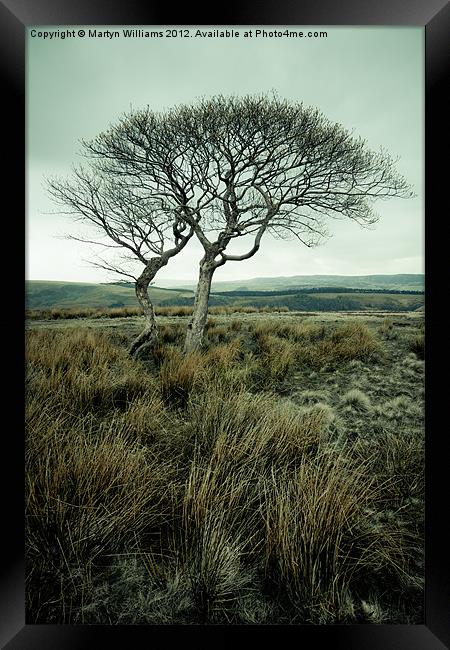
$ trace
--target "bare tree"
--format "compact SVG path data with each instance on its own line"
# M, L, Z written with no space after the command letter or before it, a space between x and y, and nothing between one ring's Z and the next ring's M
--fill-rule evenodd
M148 293L148 287L160 269L168 264L169 260L183 249L193 234L193 228L187 225L181 210L165 205L161 199L152 198L129 177L124 174L117 177L103 173L94 167L88 172L81 166L75 170L71 180L49 179L47 183L48 191L55 201L68 209L65 213L93 227L97 236L93 239L71 235L70 238L102 246L106 249L119 249L126 254L119 260L108 261L102 258L92 264L111 272L132 278L135 282L135 292L146 319L145 328L132 343L129 351L132 356L139 356L146 350L153 347L157 339L157 327L154 308ZM128 269L128 263L136 260L145 267L137 277Z
M229 261L241 261L252 257L259 249L262 237L267 231L278 237L293 237L306 246L315 246L326 235L325 223L328 218L348 218L364 226L372 225L378 218L372 207L375 200L388 198L413 196L406 180L395 171L395 161L387 153L370 151L363 139L354 137L340 125L330 122L316 109L268 96L218 97L198 101L192 105L176 107L162 114L146 109L125 117L118 125L86 145L104 172L133 177L137 185L178 214L189 224L204 248L193 312L186 335L185 352L190 352L200 347L206 322L211 284L215 270ZM226 252L235 240L252 237L248 249L240 255Z

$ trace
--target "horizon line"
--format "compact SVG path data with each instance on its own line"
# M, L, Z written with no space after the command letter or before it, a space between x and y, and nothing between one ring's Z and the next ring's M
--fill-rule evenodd
M285 275L267 276L254 276L246 278L241 278L225 280L213 280L213 282L244 282L253 280L264 279L307 277L360 277L383 276L396 276L415 275L424 276L425 272L403 272L401 273L337 273L322 273ZM124 282L134 283L133 279L115 280L104 281L96 280L78 280L56 279L34 278L25 278L26 281L43 282L62 282L86 284L107 284L119 282ZM175 278L169 278L161 279L162 282L166 281L175 282L197 282L198 277L188 278Z

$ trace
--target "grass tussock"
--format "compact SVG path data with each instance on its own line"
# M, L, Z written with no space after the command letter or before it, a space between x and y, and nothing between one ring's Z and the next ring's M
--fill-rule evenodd
M219 388L213 393L205 394L191 403L189 413L192 430L199 448L203 454L211 455L222 464L227 462L248 464L248 466L269 466L271 462L284 459L285 463L298 459L304 454L316 449L322 440L326 440L330 425L334 418L333 410L325 404L319 404L309 407L301 407L288 400L280 400L273 395L261 393L256 395L244 391L236 392L231 390L227 393Z
M425 357L425 337L423 333L417 333L409 337L407 341L408 349L416 354L419 359L423 360Z
M44 402L53 394L57 396L55 403L73 412L83 413L94 410L110 410L116 408L126 409L127 405L137 397L144 395L152 384L152 378L128 358L124 349L112 344L105 334L98 334L86 329L76 329L65 333L57 331L45 332L41 330L30 331L26 347L26 360L32 369L27 376L32 383L34 395L39 394Z
M335 346L336 350L335 354L338 359L347 361L355 359L372 360L376 359L381 351L381 346L375 335L365 324L354 322L342 326L336 329L331 335L330 340Z
M266 389L282 382L293 368L295 364L295 345L289 341L270 334L264 334L258 333L257 336L256 360L254 376L255 384L262 389Z
M341 402L343 406L353 410L365 412L369 412L371 409L371 403L369 397L365 393L358 389L353 389L342 395Z
M343 324L333 329L327 330L324 325L306 322L293 324L284 324L277 321L269 321L265 323L258 323L253 326L252 333L258 350L270 357L272 355L285 370L285 375L291 363L298 362L304 365L315 369L319 369L329 364L333 365L354 360L374 361L382 354L382 347L375 335L366 325L356 322ZM284 372L280 369L279 375Z
M133 442L124 434L105 429L102 434L93 436L88 432L60 431L58 437L47 438L45 458L41 458L34 452L32 439L27 440L28 455L33 457L33 473L28 475L27 510L30 522L31 535L36 541L28 549L48 553L52 558L59 547L63 553L64 561L82 561L88 555L93 561L101 552L119 550L126 543L132 543L137 533L158 521L163 513L158 509L162 494L161 487L165 478L164 472L149 461L145 448Z
M390 317L385 317L382 322L378 329L378 332L384 340L394 340L398 338L398 332L394 324L394 320Z
M326 329L323 325L308 322L292 323L283 322L275 319L255 323L252 328L253 335L257 340L262 337L267 336L274 336L296 342L308 341L311 342L324 339Z
M203 362L201 353L192 353L187 356L183 356L178 349L172 347L167 350L159 372L160 385L162 398L167 404L176 408L183 408L186 404L191 392L198 383L203 372Z
M323 340L317 342L314 348L301 346L298 352L299 359L313 367L322 367L328 364L334 364L356 360L373 361L378 359L382 353L382 348L375 336L365 325L358 323L350 323L339 327Z
M375 559L374 555L384 552L384 565L394 569L397 549L385 547L382 552L380 541L369 520L369 508L376 503L378 496L371 481L368 481L364 465L351 464L345 456L322 454L314 459L305 461L292 474L282 468L265 484L265 553L266 571L297 609L296 621L323 624L334 622L350 622L356 620L355 608L349 597L352 586ZM370 547L372 556L366 551Z
M28 605L36 610L36 617L42 611L48 619L63 622L77 619L77 610L86 588L87 576L96 562L107 562L110 555L127 552L135 547L138 537L161 526L168 509L163 487L171 475L170 465L155 464L141 445L132 441L119 426L94 433L87 428L83 431L59 429L46 436L45 446L32 437L39 433L35 430L27 439L26 507L27 521L27 562L34 570L28 577ZM65 610L66 602L71 613L67 616Z
M269 318L261 322L208 320L206 347L193 355L181 355L182 329L177 323L162 326L154 363L132 360L127 355L128 336L86 328L36 329L27 333L27 448L26 452L27 616L31 623L181 624L366 623L421 622L423 506L423 438L420 433L421 411L415 400L404 393L386 393L386 370L376 366L398 341L357 322L334 325ZM413 383L420 377L416 355L406 380L401 359L393 367L399 379ZM333 369L333 385L324 384L323 366ZM379 372L382 393L374 390Z

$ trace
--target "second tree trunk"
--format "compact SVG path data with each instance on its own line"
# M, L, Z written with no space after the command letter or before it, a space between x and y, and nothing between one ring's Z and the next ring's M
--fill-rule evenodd
M200 265L199 279L194 302L193 313L188 325L184 348L184 353L188 354L197 350L201 347L208 314L208 305L212 279L215 270L214 259L203 258Z

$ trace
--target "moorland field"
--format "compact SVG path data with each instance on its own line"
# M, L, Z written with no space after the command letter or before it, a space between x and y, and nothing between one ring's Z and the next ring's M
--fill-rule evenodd
M362 310L407 311L421 310L424 306L424 277L420 273L378 276L334 276L305 276L296 276L285 278L255 278L250 280L214 283L209 302L210 306L234 311L238 308L242 310L248 307L259 309L282 309L308 311L358 311ZM135 314L139 312L133 283L127 282L106 283L102 284L72 282L28 281L26 289L26 302L30 317L39 317L36 311L52 312L73 310L76 315L80 309L90 309L92 313L104 309L115 310L123 308L135 308ZM188 285L183 287L162 288L155 286L150 286L149 295L154 305L161 309L180 307L193 307L195 285Z
M291 311L222 309L210 314L203 351L183 357L181 351L187 316L184 308L161 311L159 344L152 359L131 360L126 349L142 327L142 317L117 306L112 319L110 310L52 310L42 306L27 322L26 437L27 623L177 624L232 623L250 624L423 623L424 393L424 312L391 313L310 313Z

